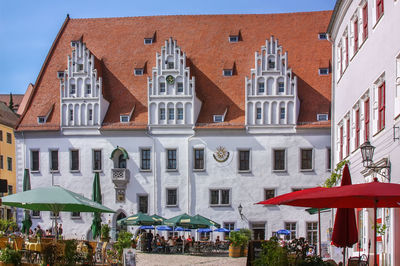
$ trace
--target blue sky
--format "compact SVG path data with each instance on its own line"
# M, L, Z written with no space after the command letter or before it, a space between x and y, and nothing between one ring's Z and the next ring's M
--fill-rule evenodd
M243 0L203 0L199 1L177 0L164 1L160 0L147 0L143 1L127 0L42 0L38 1L18 0L0 0L0 94L7 93L24 93L29 83L34 83L50 47L67 14L72 18L113 17L138 16L201 14L229 14L250 13L248 14L299 12L308 11L332 10L336 0Z

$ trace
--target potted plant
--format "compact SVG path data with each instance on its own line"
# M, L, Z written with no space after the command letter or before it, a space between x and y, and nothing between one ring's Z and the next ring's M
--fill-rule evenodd
M110 228L108 224L102 224L101 229L101 241L106 242L108 242L110 239Z
M132 244L131 240L133 235L132 234L132 233L126 231L122 231L118 234L118 238L114 246L116 249L118 253L120 260L122 257L124 248L130 248Z
M231 242L229 248L229 256L232 257L236 257L245 256L245 249L247 252L247 245L249 238L246 234L245 232L238 231L234 231L230 233L229 240Z
M22 254L20 252L13 249L9 246L5 247L7 248L1 250L0 260L3 264L4 265L21 265Z

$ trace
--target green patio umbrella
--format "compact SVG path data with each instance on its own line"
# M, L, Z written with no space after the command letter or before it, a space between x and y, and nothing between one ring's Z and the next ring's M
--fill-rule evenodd
M2 197L2 204L15 207L39 211L53 211L56 217L58 217L59 212L63 211L68 212L83 212L114 213L114 211L100 204L90 200L78 194L58 186L53 186L49 187L42 187L11 195ZM57 218L55 224L57 228Z
M196 218L185 213L180 215L179 215L166 220L164 222L165 225L176 227L179 226L185 228L195 229L198 228L206 228L210 226L206 223Z
M157 221L160 221L162 224L166 219L165 218L156 214L154 214L150 216Z
M138 213L119 220L116 222L120 225L127 225L131 226L136 225L160 225L163 223L162 222L159 218L155 218L143 213Z
M101 204L102 200L101 190L99 173L97 172L96 172L94 177L92 195L92 200L97 203ZM91 227L93 239L96 239L97 236L100 236L101 224L101 220L100 213L94 213L94 219L93 219Z
M221 225L201 215L197 214L198 215L192 216L203 222L204 223L208 224L210 228L212 226L213 226L220 229Z
M21 228L22 233L24 233L29 234L29 230L32 225L32 222L31 217L29 211L25 211L24 218L24 219L22 222L22 230ZM31 189L31 187L29 169L24 169L23 187L23 191L27 191Z

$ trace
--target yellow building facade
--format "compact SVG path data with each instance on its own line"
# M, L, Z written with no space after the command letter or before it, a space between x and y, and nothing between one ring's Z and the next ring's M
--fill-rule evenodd
M6 195L11 194L16 192L16 163L15 148L14 127L18 120L18 116L12 111L4 103L0 102L0 179L7 180L7 184L6 193L0 193L0 195ZM12 208L5 206L0 206L0 218L6 219L10 219L14 217L14 214Z

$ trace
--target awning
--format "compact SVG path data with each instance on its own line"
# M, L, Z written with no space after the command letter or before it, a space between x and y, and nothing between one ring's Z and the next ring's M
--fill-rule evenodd
M121 151L123 155L123 159L129 159L128 153L124 148L117 146L117 148L113 150L111 154L110 159L113 159L115 152L119 150L120 151Z
M316 208L309 208L304 211L306 211L311 215L316 214L318 213L318 209ZM331 210L331 208L321 208L320 210L321 214L323 212L327 212Z

